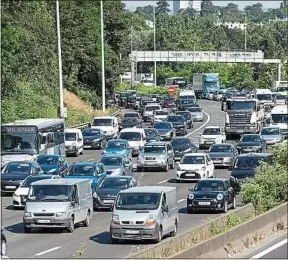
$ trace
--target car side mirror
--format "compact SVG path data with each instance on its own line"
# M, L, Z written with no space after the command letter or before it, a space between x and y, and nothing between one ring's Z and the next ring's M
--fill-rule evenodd
M168 205L166 205L162 207L162 211L164 212L168 212Z

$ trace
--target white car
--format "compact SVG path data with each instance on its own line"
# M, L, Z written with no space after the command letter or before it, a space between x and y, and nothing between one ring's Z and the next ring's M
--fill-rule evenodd
M155 124L153 123L158 122L165 121L166 120L169 114L169 111L167 110L162 109L160 110L155 110L154 113L153 119L151 120L151 124Z
M210 146L214 144L218 144L225 143L226 139L226 135L223 127L217 126L209 126L205 128L200 136L199 149L206 149L210 147Z
M177 182L182 181L191 181L208 178L214 178L214 168L215 168L212 160L209 154L205 153L190 153L185 155L184 155L177 167L177 173L176 180Z
M29 177L25 178L21 184L15 192L14 191L13 198L13 207L16 208L24 208L26 203L26 201L31 184L36 181L46 179L58 179L62 178L58 175L54 175L42 174L44 175L27 176Z

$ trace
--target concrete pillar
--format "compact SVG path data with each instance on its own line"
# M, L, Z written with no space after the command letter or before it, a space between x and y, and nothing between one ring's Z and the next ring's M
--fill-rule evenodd
M279 63L278 62L277 69L278 69L277 78L278 81L281 81L281 65L283 64Z

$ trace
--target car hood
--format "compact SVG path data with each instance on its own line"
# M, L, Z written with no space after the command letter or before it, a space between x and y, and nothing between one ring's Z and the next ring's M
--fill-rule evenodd
M121 166L115 166L109 165L105 165L105 169L108 171L113 171L117 169L123 170L122 169L124 168Z
M89 179L91 183L92 183L98 180L98 178L94 176L80 176L82 175L76 176L68 176L70 175L66 176L68 175L64 176L64 178L69 179Z
M1 167L2 167L8 163L10 162L19 161L28 161L32 160L36 158L36 154L35 156L26 154L10 154L6 155L2 155L1 158Z
M171 129L157 129L157 131L161 134L165 134L171 131Z
M282 137L279 135L262 135L262 137L264 140L268 140L279 139Z
M125 128L132 128L138 125L135 123L125 123L120 125Z
M127 152L127 149L123 148L105 148L104 151L108 153L123 153Z
M92 126L91 128L99 129L103 131L105 133L107 133L109 131L113 131L114 133L114 129L113 126Z
M258 142L239 142L237 146L242 147L246 146L250 147L254 146L258 146L262 145Z
M117 195L117 194L122 190L118 188L112 189L108 189L102 188L104 189L100 188L102 189L97 189L96 192L99 197L110 197L111 195L112 199L114 196L114 199Z
M192 116L201 116L202 114L202 112L190 112Z
M201 133L201 138L206 139L213 139L220 138L220 135L202 135Z
M180 126L184 126L185 123L173 122L171 122L173 126L177 126L175 127Z
M142 153L142 156L147 157L157 157L161 155L165 155L166 154L156 153Z
M143 222L147 221L148 216L151 215L157 215L158 212L154 210L118 210L114 210L114 212L112 213L119 215L120 222L121 221L143 221Z
M158 139L158 137L156 136L146 136L146 140L149 141L153 141L153 140L157 141Z
M45 172L49 172L49 171L54 169L58 170L60 168L56 165L40 165L41 169Z
M165 119L169 116L167 115L155 115L155 118L160 119Z
M209 152L209 155L214 158L221 157L232 157L233 155L232 153L228 152Z
M231 172L231 176L242 179L243 178L249 177L253 177L255 173L255 170L253 168L241 169L233 168Z
M12 181L19 181L24 180L27 176L28 178L29 174L1 174L1 180L7 181L11 180Z
M70 202L59 202L55 201L51 202L39 202L27 201L25 210L26 212L39 213L43 213L43 212L47 213L66 212L68 208L71 205Z
M84 142L87 141L91 141L96 139L100 139L100 137L98 136L83 136Z
M20 195L18 196L23 195L28 195L29 189L31 188L27 187L19 187L15 192L15 194Z
M181 169L181 171L189 170L193 170L197 171L195 170L199 170L206 165L202 164L200 165L196 164L198 165L192 164L179 164L179 166Z

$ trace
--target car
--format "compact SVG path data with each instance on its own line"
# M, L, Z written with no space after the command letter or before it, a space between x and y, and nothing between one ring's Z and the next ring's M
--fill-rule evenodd
M142 126L142 125L136 117L125 117L121 120L123 121L119 123L119 131L120 131L125 128L141 128Z
M174 169L175 165L174 155L173 148L170 142L167 142L159 141L157 142L150 142L146 144L145 145L142 152L139 155L137 161L137 171L141 171L147 168L157 168L164 169L167 173L170 169Z
M191 106L186 110L190 112L194 122L203 122L203 117L204 117L202 109L198 106L200 105L196 106L191 107Z
M172 97L165 97L163 107L166 108L174 108L176 106L175 99Z
M182 115L184 118L186 122L188 128L191 129L193 128L193 118L190 112L188 111L178 111L177 110L176 115Z
M160 136L160 139L164 141L166 140L170 141L175 135L176 137L176 131L172 123L168 122L155 122L153 128L157 130Z
M258 134L244 134L241 138L239 142L237 143L236 148L237 149L239 153L244 153L259 152L261 153L266 151L267 146L262 136Z
M200 149L204 149L208 148L213 144L225 143L226 139L226 135L223 127L217 126L207 126L200 135L200 139L199 146Z
M17 189L25 178L31 175L39 175L44 174L44 173L39 164L35 161L16 161L12 162L8 162L2 169L1 174L1 193L5 194L6 193L13 194Z
M149 103L151 104L147 104L144 109L143 114L143 118L144 122L145 122L152 121L150 120L154 117L153 116L155 110L160 110L161 108L161 106L159 104L155 103Z
M134 117L132 118L137 118L137 119L140 125L142 123L142 119L140 113L136 112L126 112L125 114L124 112L123 118L127 118L126 117L130 118Z
M175 129L176 134L185 135L187 135L187 125L185 119L182 115L172 115L168 116L166 121L172 123L172 124Z
M84 149L96 149L94 148L102 149L106 145L107 141L103 130L95 128L87 128L82 131L84 142Z
M160 109L162 110L155 110L151 122L152 126L155 122L158 122L165 121L169 114L170 114L168 110Z
M173 147L174 152L175 156L175 161L180 161L185 154L188 153L196 153L198 149L195 145L190 138L186 137L176 137L171 140L171 144Z
M92 122L92 123L88 125L90 127L94 129L101 129L104 133L107 141L108 140L115 138L116 138L119 132L119 127L118 120L116 116L103 116L101 117L95 117Z
M188 109L189 107L194 106L192 105L196 102L195 101L194 99L179 99L179 101L178 99L176 103L177 105L177 109L180 111L184 111Z
M273 145L282 142L285 138L282 132L281 128L277 127L264 127L260 132L261 137L264 139L267 145Z
M146 136L145 132L143 128L128 128L121 130L119 137L121 139L127 140L131 149L131 152L132 156L138 156L140 152L144 146L147 141L146 140Z
M189 189L190 193L187 198L187 212L190 214L195 212L198 210L213 210L222 212L227 213L230 208L235 210L236 206L236 193L234 189L230 186L229 180L225 179L206 179L204 180L199 180L193 189Z
M154 141L160 141L160 134L157 129L153 128L146 128L144 129L146 136L146 140L147 142Z
M224 144L213 144L210 148L208 152L213 162L215 167L217 166L226 167L231 167L234 163L238 155L238 151L237 150L234 146L233 144L226 143Z
M93 161L89 162L76 162L74 163L70 166L68 171L64 177L66 179L89 179L90 181L92 190L95 188L99 180L106 177L107 176L106 172L105 167L102 163L96 162L91 162Z
M65 128L65 152L66 156L73 155L77 157L80 155L83 155L84 146L83 135L80 129L74 128Z
M266 106L264 103L264 114L265 120L267 124L270 124L271 120L271 110L272 110L271 106L266 104Z
M114 140L109 140L103 150L101 156L108 154L119 154L123 155L132 156L132 151L127 140L121 139L112 139Z
M135 187L137 186L137 182L134 177L130 176L107 176L107 177L101 180L97 185L94 191L93 192L93 206L94 210L103 209L108 209L112 210L114 203L119 192L122 190L130 188Z
M49 174L64 176L68 169L68 163L64 156L60 155L50 155L46 154L48 155L39 155L35 160L40 166L44 173Z
M14 192L13 197L13 207L16 208L24 208L26 203L26 201L31 184L32 183L39 180L48 179L53 179L62 178L58 175L44 174L43 175L31 176L26 177L22 183L21 181L21 183L17 190Z
M259 166L261 161L264 161L270 163L272 162L272 155L269 153L251 153L247 154L242 154L237 157L235 162L233 166L227 170L231 171L230 178L230 183L237 193L239 193L241 188L241 184L249 182L254 178L255 173L255 169Z
M178 165L176 175L176 182L187 181L193 181L201 179L210 178L214 178L214 165L212 159L211 159L209 154L205 153L189 153L184 155Z
M102 157L100 161L105 167L107 176L108 175L112 175L129 176L133 176L133 165L131 157L126 155L108 154Z
M6 256L7 252L7 242L6 235L4 233L4 229L2 225L1 228L1 256Z

